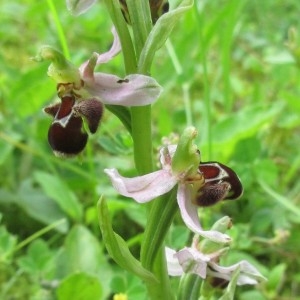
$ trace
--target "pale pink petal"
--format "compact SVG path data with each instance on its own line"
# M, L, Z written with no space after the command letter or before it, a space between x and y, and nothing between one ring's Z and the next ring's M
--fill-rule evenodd
M176 252L176 251L170 248L166 247L165 246L165 251L167 263L168 274L171 276L180 276L184 273L182 268L178 260L176 256L175 258Z
M226 267L220 266L213 262L209 263L209 265L211 269L209 273L213 276L215 277L222 278L226 280L230 281L233 274L235 270L239 267L240 269L240 274L238 278L237 284L239 285L250 284L256 284L260 281L263 281L267 279L263 276L261 274L253 265L248 262L244 260L238 263L231 266Z
M172 158L176 150L177 146L178 145L169 145L160 149L160 161L162 168L167 170L171 170Z
M200 252L197 249L186 247L181 250L177 252L175 256L178 258L179 263L182 267L185 273L193 273L198 275L202 278L204 279L206 278L207 270L207 264L210 260L210 257Z
M136 74L126 76L124 79L118 77L113 75L102 73L94 73L91 79L90 65L85 68L85 73L82 77L85 83L85 89L93 96L99 97L100 101L106 104L130 106L141 106L153 103L159 96L161 92L161 87L156 80L148 76Z
M81 14L87 11L96 1L97 0L66 0L67 8L72 14L76 16Z
M120 175L116 169L105 169L104 171L110 178L114 187L120 194L124 196L133 198L136 202L143 203L148 202L157 197L166 193L172 189L177 183L176 178L172 177L167 171L161 170L142 176L131 178L126 178Z
M214 230L208 231L204 231L201 226L199 221L198 212L198 207L192 202L191 191L191 186L187 184L179 184L178 188L177 199L181 214L182 218L186 225L189 229L203 237L211 240L218 243L227 243L231 241L231 238L227 235Z
M133 74L129 75L124 78L109 74L97 72L94 72L96 65L109 61L112 58L119 52L121 48L118 36L114 28L113 27L114 42L110 50L103 54L94 53L90 59L81 65L79 69L84 85L84 89L93 96L98 97L101 102L105 104L129 106L141 106L153 103L159 96L162 90L161 86L157 82L156 80L149 76L138 74Z
M119 37L114 26L111 30L114 38L112 46L109 51L106 52L101 54L94 52L92 57L81 65L79 69L80 73L81 73L83 78L93 78L93 75L95 66L109 61L117 55L121 50L121 46Z
M121 50L121 45L119 37L116 30L114 26L113 26L111 30L112 33L114 38L113 43L109 51L106 52L101 54L98 54L96 65L108 62L110 60L118 54Z

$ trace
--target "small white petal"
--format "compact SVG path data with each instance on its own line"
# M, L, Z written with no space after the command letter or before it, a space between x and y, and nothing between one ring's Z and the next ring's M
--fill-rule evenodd
M67 8L72 14L76 16L81 14L87 11L96 1L97 0L66 0Z
M209 264L212 270L211 275L228 280L229 282L231 278L234 271L239 267L240 269L240 274L238 278L237 284L239 285L250 284L256 284L260 281L265 280L267 279L263 276L261 274L253 265L248 262L244 260L236 264L226 267L220 266L212 262Z
M227 235L214 230L208 231L204 231L201 226L199 221L198 212L197 213L198 207L192 202L191 191L191 187L187 184L179 184L178 188L177 199L180 210L181 215L183 220L189 229L203 237L211 240L218 243L227 243L231 241L231 238Z
M198 275L202 278L204 279L206 278L207 270L207 264L210 260L210 257L200 252L197 249L186 247L185 248L181 250L176 253L176 257L178 258L179 263L182 267L185 273L193 273Z
M175 258L176 252L176 251L170 248L166 247L165 246L165 251L167 263L168 274L171 276L180 276L184 273L182 268L178 260L176 256Z
M137 74L129 75L123 79L113 75L102 73L94 73L92 78L88 77L86 72L82 78L85 83L85 89L92 95L100 98L101 102L105 104L132 106L141 106L153 103L159 96L162 89L161 87L154 78L148 76Z
M172 177L167 171L161 170L142 176L138 176L133 178L126 178L120 175L116 169L105 169L104 171L110 178L114 187L121 195L132 198L138 202L143 203L148 202L155 198L168 192L175 186L177 182L176 178Z

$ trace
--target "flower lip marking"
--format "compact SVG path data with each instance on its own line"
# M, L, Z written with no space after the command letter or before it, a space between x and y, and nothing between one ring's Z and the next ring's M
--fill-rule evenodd
M87 142L88 138L87 133L83 131L83 122L81 117L74 115L73 111L73 107L75 104L75 96L68 94L61 97L61 102L51 106L45 108L44 111L54 117L54 120L50 126L48 133L48 141L55 154L58 156L72 156L77 154L81 152L84 148Z
M116 82L121 84L122 83L128 83L129 81L129 79L121 79Z
M54 117L54 119L48 131L48 141L56 156L74 156L80 153L85 147L88 139L88 135L84 129L83 122L83 117L86 121L89 129L91 133L95 133L97 131L103 112L103 104L95 98L92 98L79 101L72 92L68 92L63 95L59 94L61 98L61 102L45 108L44 111Z
M225 165L214 161L210 162L201 162L199 166L198 170L204 177L205 181L205 185L198 190L195 201L200 206L209 206L213 205L222 200L234 200L240 197L243 192L243 188L240 180L236 173L230 168Z

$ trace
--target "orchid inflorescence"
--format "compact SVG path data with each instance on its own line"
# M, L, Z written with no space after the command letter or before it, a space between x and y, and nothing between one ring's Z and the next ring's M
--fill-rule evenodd
M131 255L124 240L114 233L108 220L103 198L100 201L100 227L108 251L116 262L129 271L141 277L147 286L151 299L173 299L167 288L160 285L161 276L165 271L171 276L184 276L184 274L193 274L205 279L210 276L240 285L245 284L256 284L265 279L252 264L244 260L230 266L220 265L221 256L228 251L228 245L232 240L226 233L232 224L229 217L220 218L210 230L205 230L200 223L198 212L200 207L205 208L223 201L239 199L243 193L243 186L237 174L229 167L217 161L202 161L200 151L193 141L197 134L196 129L191 126L186 128L177 143L171 143L162 146L159 152L160 169L155 171L150 169L133 178L122 177L116 168L106 168L104 171L111 180L113 186L120 195L131 198L139 203L146 203L155 200L150 212L160 211L161 215L154 216L158 224L151 220L145 230L145 240L141 250L141 262ZM44 111L54 118L48 130L48 141L55 154L59 156L74 156L82 152L87 144L89 133L95 134L100 124L105 105L116 105L131 108L131 119L135 118L134 108L138 106L145 107L154 102L161 93L161 88L154 78L137 72L121 78L117 76L94 71L96 67L109 61L123 49L119 37L122 32L120 28L121 23L115 22L118 30L113 27L112 32L114 40L110 50L102 54L95 53L78 68L71 64L60 52L49 46L43 46L35 60L39 61L47 59L51 61L47 74L56 81L59 102L46 107ZM149 0L149 17L154 25L147 45L142 53L147 58L147 49L155 51L159 48L152 45L150 41L161 43L156 37L161 35L165 40L175 24L174 20L193 5L193 0L183 0L178 9L170 10L168 0ZM179 250L164 247L163 240L174 216L174 202L178 206L183 222L195 235L192 245ZM139 13L136 2L122 0L109 2L108 6L113 12L113 16L121 16L123 24L136 26L134 17ZM96 0L67 0L67 7L75 16L85 12L94 4ZM167 264L158 265L154 257L160 250L165 256ZM135 144L143 145L143 141L136 138L133 131L132 136ZM141 153L135 153L135 157L142 157ZM150 131L150 127L140 126ZM152 258L147 260L147 254ZM156 237L148 236L153 233ZM148 109L144 113L150 114ZM160 272L154 273L157 268ZM136 10L131 10L133 5ZM134 63L138 63L135 57ZM164 215L166 220L160 217ZM166 195L170 196L167 201Z

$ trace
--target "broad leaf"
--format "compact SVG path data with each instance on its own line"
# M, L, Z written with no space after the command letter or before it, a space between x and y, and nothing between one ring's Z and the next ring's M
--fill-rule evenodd
M38 171L34 173L35 180L38 182L43 189L46 195L55 201L66 214L76 221L80 221L82 219L83 211L82 207L79 201L76 196L70 188L57 176L52 175L47 173Z
M102 287L98 278L92 275L85 273L81 272L79 273L70 275L70 276L63 280L59 286L56 291L57 299L60 300L70 300L68 299L77 300L89 299L98 300L102 300Z

